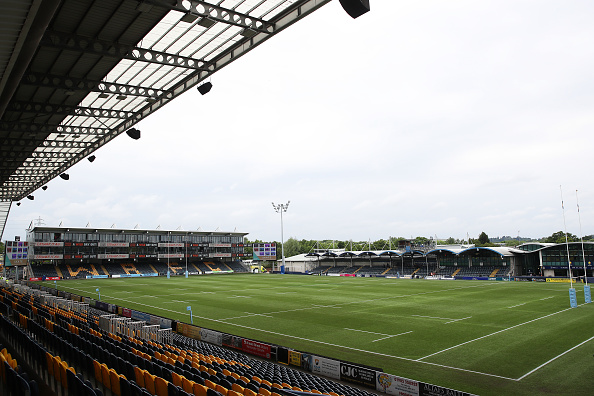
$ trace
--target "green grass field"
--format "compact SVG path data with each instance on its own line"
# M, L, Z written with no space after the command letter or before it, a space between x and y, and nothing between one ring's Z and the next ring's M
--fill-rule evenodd
M583 285L576 285L579 307L569 308L568 284L520 282L456 281L302 276L292 275L239 275L197 276L186 278L138 278L58 281L58 289L97 298L96 288L100 288L102 301L190 323L190 317L186 307L191 304L196 325L321 355L381 368L388 373L481 395L594 395L594 304L584 304ZM54 288L52 280L45 285Z

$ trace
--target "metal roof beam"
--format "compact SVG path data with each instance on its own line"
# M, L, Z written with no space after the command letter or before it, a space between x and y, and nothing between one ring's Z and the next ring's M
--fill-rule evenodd
M82 79L53 75L45 75L38 73L28 73L23 80L23 84L45 87L64 89L66 91L74 91L78 90L86 92L91 91L101 93L120 95L126 95L151 98L156 98L164 95L168 97L172 96L169 91L165 90L148 87L141 87L133 85L112 83L96 80Z
M90 135L107 135L111 130L107 128L84 127L80 126L55 125L27 123L12 123L2 122L0 125L0 131L17 132L28 132L33 135L42 134L48 134L52 133L63 134Z
M37 114L47 113L47 115L84 116L88 117L101 118L109 118L124 119L133 118L135 114L134 112L121 110L98 108L73 106L65 105L57 105L45 103L25 102L12 102L9 107L10 110L27 113L29 112Z
M268 21L250 16L239 12L202 1L192 0L176 0L176 5L172 5L162 0L145 0L144 3L151 4L192 15L235 26L254 30L260 33L270 34L275 32L275 24Z
M118 59L125 59L150 63L197 70L206 70L206 62L203 60L148 49L90 38L71 34L67 34L54 31L47 31L43 39L41 44L46 47L51 47L83 53L112 57Z

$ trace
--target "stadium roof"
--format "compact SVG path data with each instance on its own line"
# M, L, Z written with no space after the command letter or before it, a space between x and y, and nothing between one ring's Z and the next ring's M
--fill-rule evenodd
M252 49L329 2L331 0L215 0L211 3L190 0L3 0L0 9L0 132L0 203L18 201L27 197L33 199L32 193L59 175L66 179L66 171L80 161L91 157L92 153L186 91L209 80L210 76ZM0 221L0 238L6 221L5 215Z
M189 234L206 235L235 236L245 236L249 233L233 231L220 231L184 230L178 229L174 230L160 229L140 229L136 228L132 229L126 228L114 228L78 227L58 227L34 226L27 231L32 232L56 232L63 233L67 232L74 233L105 233L150 234L157 234L161 235L167 233L174 235L185 235Z

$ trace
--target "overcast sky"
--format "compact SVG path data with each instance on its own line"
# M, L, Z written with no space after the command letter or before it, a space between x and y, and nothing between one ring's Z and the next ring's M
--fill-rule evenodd
M46 191L35 191L35 201L24 200L20 208L13 204L3 239L23 236L32 219L41 218L46 226L102 227L155 229L213 230L249 232L249 239L280 240L280 218L270 204L291 202L284 219L284 236L301 239L374 240L391 236L455 238L477 237L483 230L491 237L507 235L539 238L564 229L560 185L563 190L567 231L580 235L576 199L578 191L583 235L594 234L594 30L592 1L501 0L487 1L371 0L372 11L353 21L335 0L212 76L213 90L204 97L193 89L138 124L143 137L135 142L124 134L96 152L96 162L82 161L70 170L70 180L53 179Z

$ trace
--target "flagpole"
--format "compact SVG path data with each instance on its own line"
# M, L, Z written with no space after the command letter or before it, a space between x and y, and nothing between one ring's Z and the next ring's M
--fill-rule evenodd
M566 223L564 208L563 198L561 184L560 187L561 198L563 217L565 234L566 246L568 263L568 267L570 280L570 287L573 288L573 280L571 270L571 265L569 249L568 245L568 241Z
M581 222L581 217L579 209L578 192L576 188L576 199L578 216L580 228L580 235L582 252L584 268L584 276L585 284L583 289L584 293L584 300L586 304L590 303L592 302L590 288L588 284L587 268L586 263L586 259L584 246L582 229Z
M581 217L579 207L578 195L578 191L576 188L576 200L578 216L580 229L580 237L581 243L582 253L584 268L584 274L585 282L586 286L588 284L587 275L587 270L585 253L584 248L583 238L581 221Z
M564 209L563 198L561 184L560 186L561 198L563 217L565 232L566 246L567 252L568 266L570 281L571 285L569 289L570 305L572 309L577 307L577 300L576 291L573 287L573 279L571 269L571 265L569 249L567 232L565 216Z

